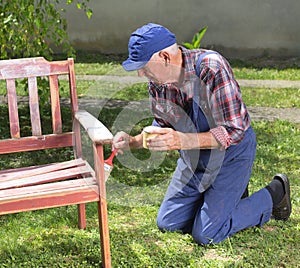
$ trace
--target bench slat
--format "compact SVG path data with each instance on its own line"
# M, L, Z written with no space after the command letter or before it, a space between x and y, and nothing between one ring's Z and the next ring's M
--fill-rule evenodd
M36 186L31 186L23 188L4 190L0 192L0 215L24 211L42 209L54 207L63 206L81 203L92 202L99 201L99 189L92 178L89 179L83 179L71 181L59 182Z
M43 76L47 76L57 74L69 74L69 65L68 61L56 61L55 64L52 64L40 56L36 58L26 58L20 59L2 60L0 64L0 79L12 79L32 77Z
M10 200L18 198L19 199L25 199L31 197L47 194L49 194L49 197L52 192L53 192L65 190L76 189L76 188L80 189L83 187L91 187L96 186L96 182L94 178L86 178L82 179L78 179L59 182L56 182L38 185L24 187L20 188L16 188L8 189L0 191L0 204L4 203Z
M0 171L0 182L27 177L43 174L60 170L72 168L78 166L82 166L86 165L86 161L82 159L74 159L76 160L72 160L58 163L46 164L48 165L34 166L26 167L22 168L12 169Z
M59 97L58 83L58 79L57 75L52 75L50 76L49 77L50 93L51 99L51 103L52 121L53 133L57 134L62 133L62 126L61 113Z
M35 185L53 182L58 181L62 181L67 179L84 177L91 176L90 170L89 170L84 166L80 167L77 167L61 170L51 172L44 174L40 174L29 177L22 177L17 179L6 181L8 180L0 182L0 190L8 189L12 188L16 188Z
M73 133L69 132L70 133L56 134L52 134L40 136L35 136L25 137L18 139L12 139L0 140L0 154L4 154L17 152L21 152L39 150L54 148L58 148L67 147L73 146Z
M32 133L33 136L38 136L42 135L41 126L40 114L39 109L39 101L37 83L37 78L35 77L29 77L28 80L29 101L30 110Z
M18 110L17 101L16 88L16 84L14 79L8 79L10 80L6 80L7 88L8 101L9 113L10 125L10 129L11 137L14 138L20 138L20 130L19 121Z

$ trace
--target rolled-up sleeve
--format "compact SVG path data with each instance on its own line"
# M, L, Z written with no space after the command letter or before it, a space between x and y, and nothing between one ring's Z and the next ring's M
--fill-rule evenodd
M242 100L239 86L234 78L231 70L227 62L221 62L220 58L215 59L206 59L206 67L202 69L200 76L205 86L201 90L206 90L209 106L214 122L214 127L212 127L210 131L220 145L221 148L225 149L232 145L239 143L244 137L246 131L250 124L250 118L246 107Z

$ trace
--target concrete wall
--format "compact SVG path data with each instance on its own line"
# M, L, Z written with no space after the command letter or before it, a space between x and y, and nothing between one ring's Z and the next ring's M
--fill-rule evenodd
M75 48L80 49L99 51L105 53L122 53L127 52L127 42L132 31L144 24L151 22L159 23L167 27L177 35L178 43L185 41L190 42L194 33L204 26L209 26L201 46L215 49L230 57L244 58L263 55L281 57L300 56L300 0L211 0L207 1L201 0L90 0L90 6L94 12L91 20L87 19L83 12L78 10L74 7L68 7L66 15L69 27L69 36Z

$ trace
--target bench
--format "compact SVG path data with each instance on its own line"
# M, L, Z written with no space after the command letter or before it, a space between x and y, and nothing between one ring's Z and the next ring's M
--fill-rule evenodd
M0 154L11 154L39 150L68 147L74 151L74 156L62 162L55 162L38 165L0 170L0 215L71 205L78 205L78 226L81 230L86 228L86 221L85 204L89 202L97 202L102 262L103 267L111 267L107 208L104 165L104 145L111 143L112 135L104 125L88 112L78 110L74 64L74 60L70 58L62 61L48 61L41 57L29 58L6 60L0 60L0 80L6 80L6 94L9 119L10 136L0 140ZM16 88L17 80L28 81L28 105L30 113L31 129L30 135L23 136L20 126L20 120L18 110L18 94ZM70 99L70 107L73 125L68 132L64 130L61 112L60 83L60 76L68 80ZM51 133L43 133L43 128L39 94L41 90L50 90L50 98L52 129ZM89 164L85 159L82 152L82 139L83 132L87 133L92 145L94 165ZM47 81L48 88L40 89L38 80L42 78Z

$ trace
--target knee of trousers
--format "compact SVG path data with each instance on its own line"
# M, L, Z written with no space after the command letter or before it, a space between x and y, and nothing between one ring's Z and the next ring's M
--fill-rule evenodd
M214 243L218 243L224 240L229 236L231 229L231 225L230 220L222 224L218 223L219 224L212 224L208 227L209 226L205 226L205 227L200 229L199 226L194 226L192 232L192 236L194 240L196 243L204 245ZM222 226L220 229L220 225Z
M214 242L213 239L210 238L205 235L204 233L198 232L193 231L192 234L193 239L197 244L202 245L206 245L211 243Z
M173 231L172 228L171 224L168 220L168 218L160 217L159 214L156 220L156 223L159 229L163 231Z

